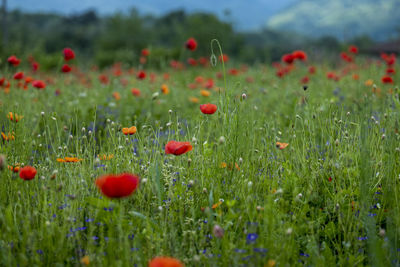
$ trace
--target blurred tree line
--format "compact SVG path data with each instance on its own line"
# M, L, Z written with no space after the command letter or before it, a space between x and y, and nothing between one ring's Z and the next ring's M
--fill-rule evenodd
M296 49L303 49L310 53L321 54L340 51L343 44L333 37L325 37L315 40L291 33L285 33L265 29L255 32L236 32L230 23L222 21L215 15L206 13L192 13L188 14L181 10L174 11L161 17L157 17L150 15L140 15L135 8L126 13L118 13L107 16L98 16L95 11L90 10L83 13L66 16L54 14L36 13L26 13L16 10L9 13L7 19L8 35L8 45L0 48L0 55L2 59L12 54L21 55L32 55L46 68L54 67L59 64L60 54L64 47L72 47L79 56L80 63L96 64L102 68L118 61L134 66L139 61L140 53L143 48L149 48L151 52L150 62L154 66L167 65L170 59L185 60L188 56L198 58L202 56L210 57L210 41L216 37L222 45L224 53L239 61L248 63L276 61L280 59L281 55ZM184 43L190 37L194 37L198 42L198 49L190 54L184 50ZM355 40L356 45L362 46L371 44L371 40L367 37L361 37L359 41Z

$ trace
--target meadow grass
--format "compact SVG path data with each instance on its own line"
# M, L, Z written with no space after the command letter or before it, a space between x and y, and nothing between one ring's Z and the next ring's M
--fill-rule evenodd
M0 153L6 156L8 165L32 165L39 171L34 180L24 181L6 167L1 173L0 202L0 266L79 266L83 257L88 255L92 266L146 266L149 260L160 255L176 257L189 266L328 266L399 265L399 182L399 98L396 86L382 84L380 78L385 69L359 58L356 81L349 74L337 82L326 79L327 65L319 64L305 91L299 81L308 71L302 62L284 79L276 78L274 69L263 65L253 66L237 75L226 75L226 81L215 78L217 72L222 71L220 64L213 68L190 67L185 70L154 71L157 79L139 81L124 68L122 76L114 77L109 69L110 84L101 84L98 79L99 71L76 72L71 74L43 73L34 75L52 80L44 90L18 88L14 80L9 93L1 92L0 116L1 132L14 134L15 140L0 142ZM134 173L141 177L140 188L130 197L114 200L101 195L95 184L95 179L104 174L116 174L125 172ZM194 150L179 156L165 155L164 146L169 140L190 141ZM199 89L187 89L197 76L215 79L215 87L209 97L202 96ZM198 104L217 103L218 111L212 115L203 115ZM120 128L134 126L138 129L136 134L125 137ZM57 162L56 158L75 157L84 160L76 163ZM25 116L17 123L10 121L6 116L10 112ZM216 224L224 229L223 238L218 238L212 231ZM169 85L170 94L161 94L161 84ZM15 69L8 68L1 74L11 78ZM130 92L134 86L143 93L137 98ZM372 79L379 88L364 85L366 79ZM276 142L289 143L285 149L276 148ZM162 72L170 73L170 80L163 81ZM199 103L190 102L189 97L198 97ZM113 92L119 92L121 99L112 98Z

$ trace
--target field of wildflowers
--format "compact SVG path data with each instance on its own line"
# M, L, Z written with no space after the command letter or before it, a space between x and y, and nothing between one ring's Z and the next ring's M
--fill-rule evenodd
M400 265L400 176L399 93L397 85L400 80L395 55L382 54L380 58L359 57L357 47L353 46L337 56L340 62L332 66L325 62L310 62L305 51L295 51L270 66L260 64L252 66L234 64L220 51L209 58L193 59L190 54L199 44L191 37L184 45L183 62L172 61L163 69L148 69L145 64L152 58L151 49L144 49L136 69L117 64L108 69L80 68L79 58L70 47L60 51L60 65L52 72L41 72L39 63L33 58L20 58L16 54L2 60L0 76L0 175L0 265L5 266L233 266L327 266Z

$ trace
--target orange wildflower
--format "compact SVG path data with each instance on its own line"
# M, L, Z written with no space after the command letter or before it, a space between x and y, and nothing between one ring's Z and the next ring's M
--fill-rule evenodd
M110 159L114 158L114 154L108 154L110 155L103 154L99 154L98 157L100 160L112 160Z
M5 133L1 132L1 136L4 142L5 141L14 141L15 139L14 135L10 133L9 132L7 136Z
M274 267L276 265L276 261L271 259L270 258L265 266L266 267Z
M14 166L8 165L8 169L14 172L14 173L18 173L20 169L20 167L18 163Z
M149 262L148 267L184 267L184 264L177 259L169 257L158 257L154 258Z
M233 168L233 164L231 163L230 162L229 167L226 162L221 162L220 167L220 168L224 168L228 167L229 170L232 170ZM236 162L235 164L235 168L238 170L240 170L240 168L238 164Z
M112 96L113 96L114 99L118 101L118 99L119 101L121 97L119 92L113 92Z
M215 209L220 206L223 202L221 201L218 202L212 205L212 209Z
M137 132L137 128L134 126L127 128L122 128L122 131L124 135L132 135L136 133Z
M164 83L161 87L161 90L163 94L169 94L170 91L167 85L165 84Z
M210 91L205 90L201 90L200 92L202 96L207 97L209 97L211 93L210 92Z
M82 161L84 159L80 159L75 157L65 157L64 159L62 158L58 158L56 159L58 163L59 162L73 163Z
M286 148L289 144L287 143L276 142L276 147L282 150L282 149Z
M90 263L90 259L88 255L87 255L83 257L82 257L80 261L82 264L88 266Z
M14 114L11 112L9 112L7 116L11 121L14 121L17 122L19 121L24 117L15 113Z
M195 97L190 97L189 100L191 103L198 103L199 101L199 99Z
M372 86L374 83L372 79L369 79L365 81L365 85L368 86Z

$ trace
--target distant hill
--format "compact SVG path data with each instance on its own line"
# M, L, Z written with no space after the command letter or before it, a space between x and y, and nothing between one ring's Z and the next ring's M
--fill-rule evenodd
M76 12L80 13L89 9L95 9L100 15L109 14L118 11L127 11L134 7L142 14L151 14L159 16L178 9L182 9L188 12L194 12L198 11L214 13L226 21L233 22L236 29L243 30L247 30L260 29L264 24L266 19L280 11L288 5L299 0L253 0L249 1L241 0L146 0L86 0L24 0L8 0L9 9L19 9L28 12L55 12L61 14L70 14Z
M383 40L394 37L400 36L400 0L302 0L289 6L274 16L267 20L267 27L278 30L292 31L314 37L318 37L326 35L332 35L342 40L346 40L357 36L366 34L376 40Z

